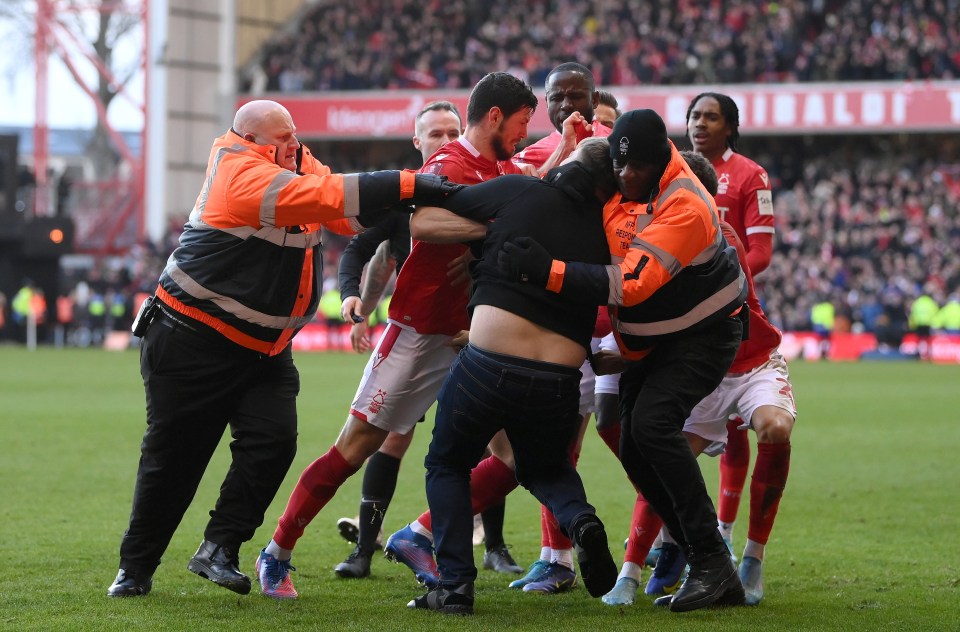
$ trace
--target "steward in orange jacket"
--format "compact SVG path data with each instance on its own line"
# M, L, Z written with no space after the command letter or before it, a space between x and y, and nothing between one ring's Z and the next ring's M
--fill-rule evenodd
M204 183L177 247L160 277L156 297L145 301L133 329L141 339L141 369L147 400L147 429L143 439L129 526L121 543L119 573L106 594L117 597L146 595L152 588L152 575L192 498L215 449L229 424L233 459L199 549L187 569L241 595L250 591L250 579L239 570L239 547L254 535L296 452L298 375L289 341L315 314L322 288L320 226L351 233L371 225L399 203L435 205L461 185L448 185L441 176L396 171L335 175L299 143L291 115L278 102L256 100L239 108L232 129L214 142Z
M683 424L696 404L719 385L736 354L742 335L748 286L734 248L728 246L720 229L716 205L668 138L662 118L651 110L635 110L619 117L608 140L620 189L604 206L604 223L613 264L607 266L554 260L542 246L527 238L506 243L498 255L498 264L507 276L545 285L550 291L611 307L611 322L626 364L620 381L622 432L619 455L627 474L662 519L684 552L691 569L687 579L669 603L673 611L691 610L717 603L743 603L743 589L729 553L717 529L716 515L695 458L682 433Z

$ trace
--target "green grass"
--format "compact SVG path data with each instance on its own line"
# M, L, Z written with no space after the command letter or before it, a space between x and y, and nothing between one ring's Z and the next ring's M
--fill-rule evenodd
M482 570L477 585L477 614L471 618L448 618L403 608L419 591L407 569L377 558L370 581L340 581L331 570L351 549L336 535L335 519L356 513L361 476L352 478L312 524L296 550L294 579L302 598L282 604L255 594L239 597L189 573L184 567L198 544L228 460L222 444L156 575L153 593L144 599L110 600L104 594L116 571L118 544L127 521L144 422L144 403L136 353L45 349L30 353L18 347L0 347L0 427L2 434L0 517L0 630L221 630L399 630L422 629L493 630L865 630L960 630L960 464L960 368L914 364L793 364L792 371L800 414L794 434L791 476L764 564L767 596L759 608L703 611L680 615L654 609L645 598L629 609L611 608L588 598L584 588L559 596L537 597L506 589L507 578ZM344 354L299 354L302 382L299 454L257 537L241 550L243 569L251 572L256 553L267 541L300 471L335 441L364 363L361 357ZM589 496L618 544L626 532L634 499L624 474L592 430L588 434L580 466ZM424 507L423 462L430 422L421 429L402 471L397 495L387 518L388 533L416 517ZM507 503L506 538L520 564L528 564L539 551L539 513L529 494L519 489ZM716 462L703 462L710 489L716 489ZM742 545L746 517L744 511L734 537Z

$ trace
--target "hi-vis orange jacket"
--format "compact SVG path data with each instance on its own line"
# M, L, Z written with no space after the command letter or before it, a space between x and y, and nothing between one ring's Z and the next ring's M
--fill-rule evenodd
M734 248L728 246L721 232L715 203L693 174L674 146L670 160L655 192L656 198L646 202L624 201L618 192L604 206L603 220L611 255L611 265L602 267L566 262L561 278L553 279L552 285L571 297L588 295L610 307L612 328L624 358L637 360L644 357L657 342L695 329L722 317L736 314L746 299L748 287Z
M675 147L671 147L671 159L660 181L656 199L648 203L624 202L617 193L604 207L604 221L613 264L607 269L610 288L608 304L614 306L611 315L613 330L625 359L642 358L658 340L696 328L721 317L732 315L743 307L748 287L734 248L728 246L719 227L719 217L714 201L699 182Z
M175 250L161 276L156 296L168 307L209 326L237 344L267 355L275 355L284 349L296 332L312 319L317 309L322 284L321 224L338 233L355 233L361 228L355 219L361 208L361 182L375 174L334 174L303 147L299 174L275 164L276 148L248 142L231 130L214 141L208 164L206 179ZM400 177L400 187L388 187L393 198L381 207L412 195L415 176L403 173Z

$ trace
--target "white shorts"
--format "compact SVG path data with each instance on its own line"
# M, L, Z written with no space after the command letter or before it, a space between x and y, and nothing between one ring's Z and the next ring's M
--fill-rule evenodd
M369 359L350 410L352 415L382 429L403 434L408 433L436 401L441 386L457 353L449 344L451 336L422 334L390 320Z
M595 383L595 392L598 394L608 394L619 395L619 387L620 373L597 376ZM619 353L619 348L613 333L609 333L600 340L599 348L594 350L615 351Z
M695 407L686 421L683 430L714 442L704 452L712 456L722 453L727 440L727 422L730 415L738 415L745 420L743 429L749 428L752 417L757 408L766 405L776 406L787 411L795 418L797 413L786 362L778 352L774 351L766 363L746 373L725 377L717 388Z
M594 413L596 409L594 391L595 387L595 383L598 378L595 374L589 361L585 361L580 370L582 374L580 386L579 415L582 417L586 415ZM600 338L592 338L591 343L591 348L592 352L596 352L599 347Z

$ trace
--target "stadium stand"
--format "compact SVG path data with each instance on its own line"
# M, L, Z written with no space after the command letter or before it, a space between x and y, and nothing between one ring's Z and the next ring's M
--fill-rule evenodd
M491 68L510 71L538 87L553 66L573 58L590 67L603 86L817 81L952 79L960 76L960 4L954 0L883 1L787 0L780 2L661 0L643 3L638 0L563 0L468 2L463 0L418 2L395 0L357 0L348 4L322 0L305 16L298 33L281 35L265 47L242 84L248 92L420 88L469 88Z

